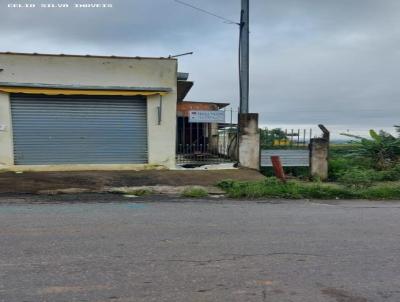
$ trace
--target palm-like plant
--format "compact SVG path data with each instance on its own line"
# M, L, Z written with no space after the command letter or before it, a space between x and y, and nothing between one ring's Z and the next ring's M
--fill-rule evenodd
M371 129L369 133L371 138L364 138L360 136L343 133L342 135L357 139L351 143L355 146L353 151L348 155L367 158L371 160L376 169L383 170L388 168L395 164L399 161L400 155L400 139L384 131L377 132Z

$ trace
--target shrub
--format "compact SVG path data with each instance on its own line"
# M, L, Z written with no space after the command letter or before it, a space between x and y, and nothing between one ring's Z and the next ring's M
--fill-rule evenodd
M192 187L188 188L185 188L182 193L181 195L184 197L193 198L197 198L206 197L208 196L208 192L204 189L199 187Z
M333 180L337 180L344 172L348 170L349 166L351 166L351 160L347 158L340 157L340 158L329 159L329 168L328 175L329 173L329 178Z
M367 158L355 157L357 156L351 157L347 155L339 155L338 154L331 156L329 162L329 179L335 181L339 179L343 174L353 168L367 170L373 170L374 166L371 160Z
M389 170L385 171L378 171L377 174L377 181L396 181L400 180L400 163L399 163Z
M347 186L363 187L367 187L371 186L374 182L385 181L396 181L400 180L400 164L397 164L392 168L388 170L379 171L371 169L363 169L358 167L349 169L345 171L343 171L337 175L337 180L343 184Z
M378 134L375 130L370 130L370 138L364 138L359 136L347 134L342 134L359 140L353 143L355 147L353 151L349 153L349 156L354 156L368 159L372 160L375 168L379 170L384 170L389 168L395 164L399 160L400 154L400 140L387 132L381 131Z

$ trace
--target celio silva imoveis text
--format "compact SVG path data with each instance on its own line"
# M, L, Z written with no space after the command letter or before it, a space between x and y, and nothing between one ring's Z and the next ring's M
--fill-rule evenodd
M6 6L9 8L19 8L23 9L24 8L112 8L114 4L108 3L42 3L38 4L32 3L10 3Z

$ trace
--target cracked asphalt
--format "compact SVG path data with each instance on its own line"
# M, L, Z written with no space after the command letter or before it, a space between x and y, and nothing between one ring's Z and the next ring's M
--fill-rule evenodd
M337 201L331 202L289 201L237 201L216 199L204 200L189 200L153 196L142 199L127 199L117 195L46 196L0 196L0 301L10 302L35 301L186 301L312 301L343 302L400 301L400 202Z

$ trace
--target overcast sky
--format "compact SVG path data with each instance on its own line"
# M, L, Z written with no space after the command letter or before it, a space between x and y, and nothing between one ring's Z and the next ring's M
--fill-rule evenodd
M250 111L260 113L261 125L296 127L322 123L337 131L348 129L354 132L371 128L388 128L400 121L400 0L250 0L251 10L251 60ZM120 0L94 1L90 3L112 3L113 9L25 9L7 8L9 3L87 3L91 1L71 1L1 0L0 19L1 51L148 56L166 56L194 50L195 55L179 58L179 70L188 72L195 85L186 99L196 101L227 101L238 107L238 80L237 67L238 27L179 4L172 0ZM239 20L240 0L184 0L233 20Z

